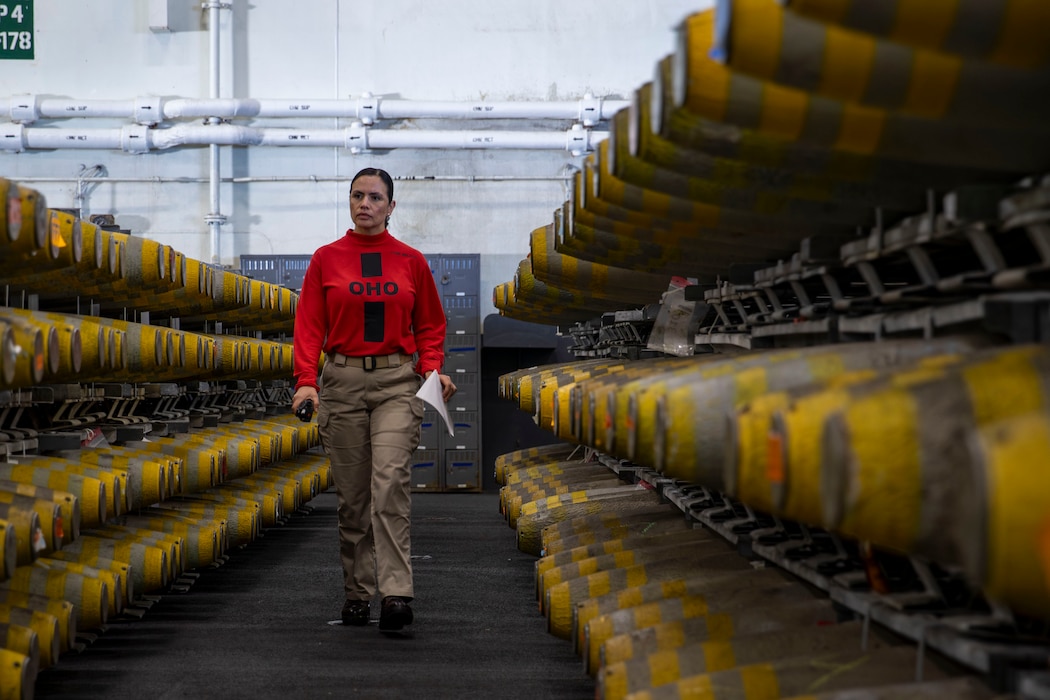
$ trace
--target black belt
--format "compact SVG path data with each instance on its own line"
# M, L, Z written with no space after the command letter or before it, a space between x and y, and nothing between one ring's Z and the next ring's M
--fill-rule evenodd
M410 362L414 362L413 356L397 353L381 356L348 356L335 352L329 352L326 359L337 366L344 366L355 367L370 371L377 369L394 368Z

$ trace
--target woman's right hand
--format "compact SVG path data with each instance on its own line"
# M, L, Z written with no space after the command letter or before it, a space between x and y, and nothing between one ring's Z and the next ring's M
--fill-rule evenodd
M319 399L317 389L311 386L301 386L296 391L293 397L292 406L293 413L298 410L299 406L308 399L313 401L314 406L315 413L319 405Z

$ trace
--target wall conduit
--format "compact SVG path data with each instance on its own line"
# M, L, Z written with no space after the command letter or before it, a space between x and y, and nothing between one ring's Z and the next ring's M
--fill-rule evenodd
M209 141L209 175L210 209L204 218L210 233L211 263L218 264L221 259L221 227L226 221L226 216L221 213L220 186L221 175L219 141ZM219 10L230 9L230 5L219 2L207 2L201 5L208 10L210 47L209 56L209 70L210 76L209 85L210 99L217 100L220 96L220 43ZM221 119L213 114L208 116L206 130L213 130L221 127ZM142 146L137 141L134 146ZM136 135L129 138L140 138Z
M144 153L186 146L273 146L296 147L341 147L357 153L373 149L493 149L566 150L577 156L592 151L597 144L608 136L608 132L588 130L576 125L565 131L445 130L390 130L369 128L360 121L344 129L304 129L237 126L230 124L180 124L164 129L151 129L141 125L129 125L117 128L62 128L28 127L21 124L0 124L0 151L20 152L28 150L90 149L121 150L131 153Z
M146 177L72 176L29 176L17 178L19 183L74 183L97 184L103 183L170 184L200 184L209 182L209 178L197 177L172 177L150 176ZM451 176L447 175L431 176L392 176L396 182L419 182L423 183L454 182L482 183L489 182L527 182L536 181L571 182L574 176L568 175L471 175ZM283 175L269 176L227 177L221 178L221 182L229 184L330 182L349 183L352 179L353 175L340 175L336 176L322 175L287 176Z
M212 98L206 99L147 97L123 100L84 100L26 95L0 97L0 117L8 117L12 122L27 124L46 119L91 118L122 118L153 126L166 120L207 118L234 119L259 118L349 118L368 124L383 120L424 119L535 119L574 120L585 126L592 126L609 119L618 111L629 106L629 101L605 99L588 94L576 101L529 102L523 101L488 102L422 101L386 99L366 93L359 98L343 100L331 99L294 99Z

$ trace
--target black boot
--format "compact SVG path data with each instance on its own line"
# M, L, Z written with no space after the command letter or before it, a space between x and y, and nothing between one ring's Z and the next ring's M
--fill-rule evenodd
M404 598L396 596L391 596L383 598L379 623L379 629L382 631L394 631L401 630L404 626L412 623L413 619L413 613L408 603Z
M358 626L365 626L369 624L370 610L370 602L363 600L346 600L342 609L341 616L343 625Z

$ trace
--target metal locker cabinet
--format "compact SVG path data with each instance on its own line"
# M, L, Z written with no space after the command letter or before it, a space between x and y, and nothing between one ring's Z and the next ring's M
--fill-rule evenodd
M475 449L471 450L445 450L445 491L449 492L454 491L479 492L481 488L480 450Z
M441 266L441 260L442 256L439 254L432 254L428 255L424 255L430 267L430 269L436 284L439 277Z
M455 449L459 450L472 449L480 449L480 430L479 411L451 411L449 417L454 429L454 436L449 436L446 430L441 434L442 444L445 449Z
M456 335L469 334L476 335L479 331L478 295L444 295L443 301L447 322L447 335Z
M240 255L240 261L241 271L245 276L268 283L280 285L295 290L301 289L306 270L313 254L289 254L287 255Z
M448 254L441 256L438 278L438 289L442 296L452 295L456 296L471 295L477 296L480 292L480 275L479 271L480 259L480 254Z
M246 255L241 255L240 260L241 272L247 277L272 284L279 284L279 262L276 256Z
M419 449L436 450L441 448L441 438L442 434L447 434L444 424L437 412L432 410L425 410L421 426L420 435Z
M313 255L286 255L280 257L279 284L292 289L301 289L307 268Z
M445 343L445 360L444 369L446 374L452 375L460 370L470 373L476 373L480 370L479 353L479 340L477 334L462 334L458 335L447 335Z
M442 492L442 471L440 467L441 453L436 449L417 449L412 456L410 464L411 470L411 492Z
M480 491L482 486L480 475L480 323L479 315L480 255L476 254L427 255L442 302L447 321L443 372L451 376L457 387L457 394L448 402L447 409L456 434L451 437L438 417L434 418L435 432L438 442L443 491Z
M457 393L448 401L447 406L450 416L456 411L479 411L479 377L477 373L458 372L450 375L457 387Z

